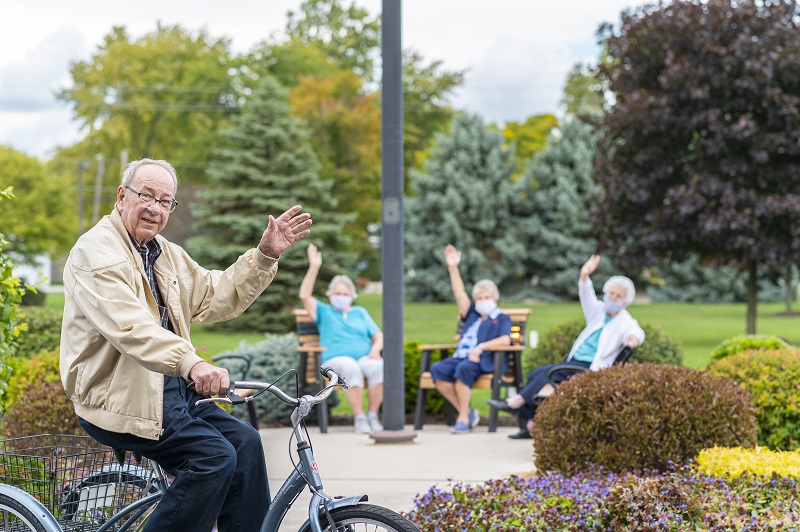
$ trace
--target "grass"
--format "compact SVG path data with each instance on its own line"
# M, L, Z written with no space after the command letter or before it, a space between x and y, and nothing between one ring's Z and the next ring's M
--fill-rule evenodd
M696 368L706 368L714 347L722 341L745 333L746 304L730 304L659 303L631 305L630 311L640 322L655 325L682 343L684 350L684 365ZM404 337L406 341L417 341L427 343L449 343L453 341L457 319L457 309L455 303L418 303L406 302L404 306ZM264 338L262 333L225 333L209 331L206 325L196 324L192 326L192 340L201 355L208 359L219 353L235 348L241 342L255 343ZM578 302L531 304L502 303L509 307L527 307L533 309L528 324L528 331L537 330L540 335L559 323L581 318L582 314ZM780 316L785 309L784 303L763 303L758 305L757 330L759 334L775 335L800 344L800 316ZM381 295L360 295L356 302L367 309L380 326L382 322ZM476 390L473 403L486 416L485 400L488 396L488 390ZM46 303L48 307L63 308L64 296L59 293L48 293ZM350 412L345 400L333 412L345 415Z
M652 303L631 305L630 312L641 322L657 326L681 342L685 353L684 365L702 369L707 366L712 349L723 340L745 333L745 304ZM429 343L452 343L457 319L457 309L454 303L408 303L404 304L404 339ZM783 303L763 303L758 305L757 333L780 336L794 343L800 343L800 316L780 316L785 309ZM527 330L536 330L541 334L560 323L582 317L578 302L529 304L504 303L508 306L532 308ZM211 332L206 325L196 324L192 326L192 340L206 358L235 347L242 341L254 343L264 338L261 333L231 333ZM381 295L360 295L356 302L368 310L378 324L382 324ZM55 308L63 308L64 296L60 293L48 293L45 305Z

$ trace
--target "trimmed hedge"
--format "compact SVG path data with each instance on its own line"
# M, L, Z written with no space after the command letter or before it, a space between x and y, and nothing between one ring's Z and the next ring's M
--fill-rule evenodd
M782 349L791 348L792 346L777 336L763 335L742 335L725 340L716 346L712 352L710 358L710 364L722 359L728 356L753 349Z
M584 320L580 319L559 324L545 333L540 340L536 348L527 350L523 355L523 363L524 371L528 372L532 369L547 364L559 363L566 357L577 337L586 325ZM683 361L683 348L679 342L656 326L640 323L645 333L645 340L634 352L631 358L631 362L649 362L661 364L682 365Z
M51 351L59 348L62 323L63 311L46 307L28 306L20 306L19 310L18 319L26 324L27 330L19 335L19 346L15 353L15 357L28 358L42 351Z
M85 434L79 423L73 404L65 392L60 381L41 383L29 386L21 395L19 399L10 406L4 415L2 431L5 436L11 438L37 434Z
M537 467L541 470L555 470L567 474L573 474L594 464L618 472L647 468L664 469L670 462L687 463L703 449L715 446L755 446L757 439L756 415L750 404L750 394L729 379L713 376L709 372L668 365L647 363L612 367L596 372L582 372L559 386L559 393L549 398L538 408L533 432Z
M744 475L750 475L758 477L770 477L774 475L779 477L800 479L800 453L785 451L772 451L764 447L757 446L756 448L730 448L716 447L702 450L696 459L696 466L698 470L710 476L728 478L726 479L738 478Z
M709 365L709 371L714 375L731 379L748 391L751 397L751 406L755 408L758 427L758 443L774 450L795 450L800 448L800 391L797 387L800 383L800 353L793 349L767 350L755 349L728 356Z

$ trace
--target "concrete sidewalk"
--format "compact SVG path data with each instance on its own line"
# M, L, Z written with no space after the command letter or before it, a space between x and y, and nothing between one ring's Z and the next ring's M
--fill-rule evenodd
M510 440L507 435L517 431L517 427L499 427L496 433L487 433L487 426L477 426L471 434L453 435L445 425L425 425L412 443L393 444L377 443L367 435L354 434L352 426L330 426L328 434L320 434L318 427L309 427L309 434L326 493L333 496L367 494L370 502L401 512L410 510L415 496L425 492L432 486L447 488L458 482L481 482L529 472L534 469L532 457L532 440ZM289 439L292 429L284 428L261 429L267 461L271 494L275 494L291 470L290 454L296 460L294 440L290 450ZM288 513L281 530L296 531L306 519L310 495L307 490L295 503Z

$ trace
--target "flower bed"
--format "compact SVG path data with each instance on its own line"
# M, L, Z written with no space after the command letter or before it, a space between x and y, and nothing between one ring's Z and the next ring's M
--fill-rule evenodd
M728 479L706 476L690 465L681 467L672 466L664 472L647 470L636 473L615 474L599 468L567 477L553 471L529 478L515 477L473 485L457 483L450 489L431 488L428 492L417 497L408 518L427 532L471 531L539 531L556 532L596 530L601 531L692 531L721 532L800 530L800 506L797 483L792 478L744 476Z

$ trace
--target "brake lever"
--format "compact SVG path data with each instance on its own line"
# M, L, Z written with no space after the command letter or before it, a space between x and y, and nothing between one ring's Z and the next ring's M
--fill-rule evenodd
M201 399L196 401L195 405L207 403L222 403L234 405L244 404L253 400L254 396L242 397L236 394L232 383L226 390L226 397L214 397ZM194 386L194 382L190 382L187 386L188 389L195 391Z

